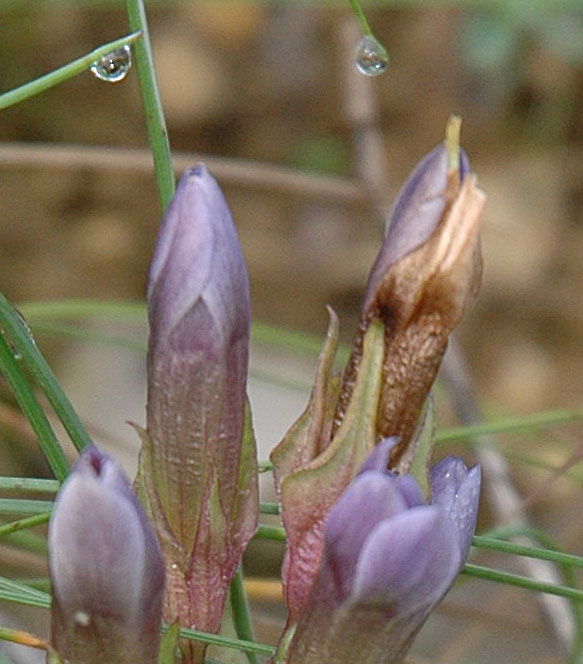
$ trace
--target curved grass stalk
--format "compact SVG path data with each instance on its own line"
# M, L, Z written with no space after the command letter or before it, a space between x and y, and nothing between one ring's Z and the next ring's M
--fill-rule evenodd
M126 36L107 43L95 49L70 63L32 81L0 95L0 110L16 104L47 90L85 71L102 56L127 44L131 44L137 41L141 36L141 32L135 32Z

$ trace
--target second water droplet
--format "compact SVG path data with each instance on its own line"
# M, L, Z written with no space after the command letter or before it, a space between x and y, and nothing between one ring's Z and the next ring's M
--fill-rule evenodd
M98 60L91 65L90 70L98 79L113 83L119 82L127 76L132 64L132 56L131 47L126 44L120 48L104 55Z
M385 48L376 38L371 35L364 35L359 43L356 54L356 66L359 72L368 76L377 76L383 73L388 68L389 56Z

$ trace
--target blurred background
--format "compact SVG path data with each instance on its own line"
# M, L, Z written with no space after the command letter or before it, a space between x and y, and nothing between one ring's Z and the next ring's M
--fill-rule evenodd
M367 8L369 23L392 57L386 74L374 79L356 73L353 57L361 35L346 3L147 2L156 65L177 171L202 157L218 177L234 215L249 268L255 320L323 337L327 323L326 303L339 313L344 341L351 340L368 271L381 242L384 221L394 195L415 163L441 139L448 116L454 112L463 118L462 143L489 198L483 220L484 279L480 296L457 335L476 384L482 408L490 418L581 406L583 391L583 83L583 2L518 1L444 2L389 2ZM122 82L111 86L88 73L0 113L0 288L12 302L70 298L143 300L149 260L161 216L135 70ZM82 321L93 340L74 339L37 328L31 311L30 322L39 343L96 440L119 456L132 474L138 442L125 420L144 422L145 377L144 356L138 349L98 342L97 335L112 335L143 347L147 333L143 319L121 315ZM422 632L410 662L566 662L555 630L528 592L467 579ZM90 0L74 2L5 0L0 7L0 91L12 89L130 31L122 2ZM511 464L513 482L528 502L529 518L569 551L583 555L581 427L575 423L524 435L501 435L497 441ZM262 459L305 406L317 351L299 352L256 342L252 350L251 396ZM27 427L3 384L0 405L1 474L42 475L46 470ZM256 597L261 637L274 643L283 610L264 588ZM254 577L277 572L279 547L266 556L254 545L247 564ZM20 575L34 563L6 547L0 549L0 567ZM438 426L456 424L446 396L438 394ZM482 529L497 525L498 515L485 501ZM20 647L14 661L39 661ZM493 557L493 564L511 569L514 562ZM264 479L264 496L270 497L269 478Z

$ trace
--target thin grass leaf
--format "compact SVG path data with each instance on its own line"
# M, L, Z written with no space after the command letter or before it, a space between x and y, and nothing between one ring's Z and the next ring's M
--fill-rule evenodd
M494 550L511 554L546 560L565 566L583 568L583 557L547 549L531 547L512 543L490 537L480 536L474 536L472 540L472 546L476 548Z
M140 32L136 32L107 43L95 49L76 60L30 82L0 95L0 110L16 104L55 86L85 71L96 61L104 55L125 45L136 42L141 36Z
M144 105L147 129L154 162L154 166L162 210L165 211L175 191L175 181L166 125L157 82L146 14L143 0L127 0L126 5L131 30L142 31L143 39L135 45L135 57L140 85L141 93Z
M34 478L14 477L4 477L0 476L0 490L20 491L25 492L56 493L59 490L60 482L56 480L51 480Z
M205 643L242 651L244 652L261 654L271 656L275 651L275 647L265 644L257 643L239 639L183 628L181 630L181 637Z
M45 650L48 648L48 644L46 640L41 639L30 633L8 627L0 626L0 640L16 643L30 647Z
M3 536L1 544L22 550L26 550L43 556L46 556L48 552L46 538L35 534L26 530L23 530Z
M59 442L42 408L38 402L23 370L20 362L15 357L3 334L0 334L0 369L9 383L20 406L35 433L48 464L58 480L63 481L69 472L69 466Z
M441 444L448 442L467 442L476 437L489 434L529 431L536 429L577 420L583 419L583 408L565 409L539 412L525 417L505 417L492 421L470 426L445 428L436 433L436 443Z
M260 513L266 514L279 515L280 513L280 507L278 503L262 502L260 504Z
M6 498L4 499L0 499L0 514L40 514L52 511L53 504L52 501L37 500L15 499Z
M23 519L0 525L0 537L4 537L29 528L49 522L50 517L50 513L48 510L47 512L39 514Z
M79 419L70 402L62 390L50 367L38 349L28 330L24 326L20 317L2 294L0 294L0 324L16 349L21 355L28 369L49 400L75 447L79 451L91 444L91 439ZM57 479L65 479L57 475Z
M0 577L0 599L5 599L9 601L17 602L43 608L49 608L51 600L50 595L44 592L34 589L5 577Z
M266 524L260 524L255 534L253 539L267 539L276 541L280 541L284 542L286 540L286 536L285 531L282 527L265 525Z
M537 529L530 526L508 526L494 529L485 534L488 538L507 539L511 537L524 536L538 542L548 550L558 552L559 547L555 543L547 534ZM572 607L573 613L575 620L575 635L569 656L569 664L580 664L580 653L583 652L583 605L580 601L572 600ZM578 586L578 579L574 569L565 563L561 563L565 579L570 586L574 588Z
M583 601L583 591L575 588L543 582L519 575L472 564L466 564L461 573L465 575L490 581L518 587L539 592L560 596L579 601Z
M245 591L242 570L240 565L230 585L230 597L233 622L238 639L250 642L255 642L255 637L251 617L248 599ZM257 660L255 653L247 651L246 654L250 664L257 664Z

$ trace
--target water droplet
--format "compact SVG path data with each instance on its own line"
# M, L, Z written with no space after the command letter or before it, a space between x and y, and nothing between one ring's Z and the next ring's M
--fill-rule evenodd
M389 60L389 56L384 46L374 37L370 35L364 35L359 43L356 54L356 66L359 72L368 76L377 76L383 73L387 68Z
M90 70L98 79L113 83L119 82L125 78L131 67L132 59L131 47L126 44L120 48L104 55L98 60L91 65Z

